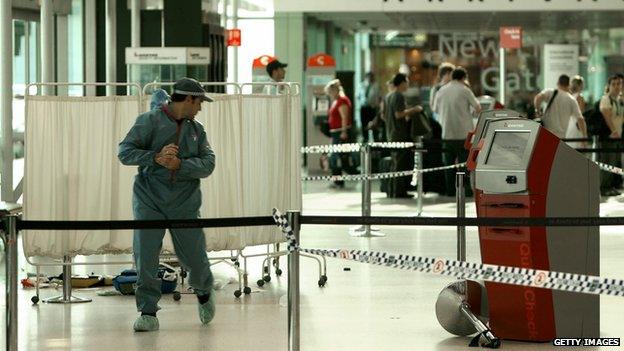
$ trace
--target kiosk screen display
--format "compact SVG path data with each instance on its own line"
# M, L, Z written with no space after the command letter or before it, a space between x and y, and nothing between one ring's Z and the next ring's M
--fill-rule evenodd
M496 131L485 163L489 165L507 167L522 166L522 161L529 138L531 132L518 132Z

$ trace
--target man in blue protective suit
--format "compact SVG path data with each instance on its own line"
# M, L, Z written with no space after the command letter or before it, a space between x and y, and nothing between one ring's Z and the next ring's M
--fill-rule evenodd
M135 123L119 146L118 157L123 165L139 166L133 189L133 211L136 220L198 219L201 202L200 179L208 177L215 168L215 155L208 142L203 126L194 119L204 101L212 102L198 81L188 78L183 78L174 84L170 103L138 116ZM140 229L134 231L133 251L138 277L136 292L136 303L140 315L134 324L134 331L154 331L160 329L156 313L159 309L158 302L161 296L161 281L157 276L162 241L165 233L165 229ZM198 297L199 318L203 324L207 324L213 319L215 312L215 298L213 288L213 278L205 248L205 238L201 228L170 229L175 251L181 263L190 273L190 283Z

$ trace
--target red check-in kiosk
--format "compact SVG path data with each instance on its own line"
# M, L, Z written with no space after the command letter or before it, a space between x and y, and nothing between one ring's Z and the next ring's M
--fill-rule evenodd
M477 217L597 217L599 213L599 169L595 164L534 121L514 118L489 120L483 132L481 148L472 148L470 157L476 159L475 178ZM599 296L506 284L485 282L489 312L489 326L500 339L531 341L549 341L556 337L599 337ZM599 227L479 227L479 234L482 263L599 276Z

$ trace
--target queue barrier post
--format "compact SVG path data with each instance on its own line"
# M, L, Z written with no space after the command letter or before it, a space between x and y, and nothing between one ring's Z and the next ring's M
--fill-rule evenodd
M288 343L288 351L300 351L300 288L299 265L299 251L295 248L288 256ZM297 244L300 243L300 212L294 211L287 211L287 218L291 226Z
M367 176L362 178L362 187L361 191L362 199L362 216L367 217L371 216L372 201L371 194L371 181L370 177L372 174L372 146L368 143L364 143L360 149L360 156L362 169L361 170L361 174ZM350 235L354 237L382 237L386 235L378 229L366 224L352 228L350 230Z
M4 230L1 235L5 248L5 260L6 282L5 294L6 298L5 315L5 326L6 338L5 349L8 351L18 351L18 290L18 267L17 230L17 214L7 213L4 202L0 211L4 225Z

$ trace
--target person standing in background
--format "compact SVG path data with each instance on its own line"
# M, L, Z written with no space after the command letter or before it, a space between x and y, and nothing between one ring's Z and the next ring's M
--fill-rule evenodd
M352 110L352 104L349 98L345 94L342 86L340 80L335 79L327 83L324 89L325 93L329 96L332 102L328 114L328 118L332 145L347 143L351 143L355 141L355 137L353 129ZM332 152L329 158L332 175L342 175L343 170L350 174L357 174L357 158L354 153L336 152ZM332 188L344 188L344 181L334 181Z
M364 143L369 141L369 125L379 113L379 108L381 99L379 87L376 81L375 76L371 71L365 74L365 80L361 82L358 98L360 106L360 117L363 139ZM381 141L381 137L375 128L373 131L373 141L377 142Z
M534 101L536 116L541 117L544 127L561 139L565 137L571 118L578 124L583 137L587 136L586 124L576 99L569 93L570 83L570 77L564 74L558 78L557 89L546 89L535 96ZM542 113L541 107L542 103L546 103L545 109Z
M443 154L443 159L445 166L449 166L459 163L467 162L468 152L464 147L464 142L469 132L474 128L471 107L474 109L477 115L481 112L481 107L475 96L466 83L467 77L467 71L462 67L457 67L452 72L451 76L452 80L440 89L435 96L434 107L434 111L438 114L440 123L442 127L442 134L443 146L446 150ZM455 169L446 170L445 176L446 180L446 196L455 196ZM469 186L469 182L466 182L466 190L467 196L471 196L472 192Z
M582 94L584 84L584 80L581 76L577 75L572 78L570 82L570 93L577 103L582 114L586 108L586 102ZM581 128L581 126L577 120L571 118L568 125L565 136L566 139L579 138L584 138ZM582 142L567 142L567 144L574 148L579 148L587 146L587 144Z
M599 104L599 109L610 132L610 135L601 136L602 140L600 148L616 148L622 146L621 142L614 143L613 140L621 140L624 118L624 108L621 97L623 81L616 75L609 77L607 86ZM616 196L622 194L616 188L619 182L619 175L608 172L601 172L601 195L606 196ZM621 153L600 153L599 158L601 162L621 168Z
M451 76L452 72L456 67L452 64L447 62L443 62L438 69L438 73L437 82L431 90L429 98L429 106L432 112L434 111L434 104L436 95L439 89L451 81ZM437 113L433 112L433 118L438 120Z
M273 60L267 65L266 70L271 79L271 83L281 83L284 81L286 72L285 69L288 65L277 60ZM263 94L272 95L277 95L282 93L283 87L273 84L264 85Z
M384 118L386 122L387 135L390 142L411 142L412 140L410 123L411 115L423 111L423 107L418 105L413 107L407 108L405 101L404 93L408 87L408 80L406 75L398 72L393 79L392 83L395 90L386 96L384 103ZM392 172L399 172L413 169L413 155L410 149L394 149L392 152ZM414 196L407 193L411 176L405 177L394 178L389 182L388 197L395 198L408 198Z

